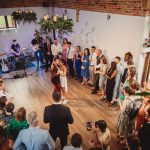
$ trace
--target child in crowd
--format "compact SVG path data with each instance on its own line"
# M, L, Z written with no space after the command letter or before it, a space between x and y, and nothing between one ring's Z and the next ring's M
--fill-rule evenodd
M14 109L14 104L13 103L9 103L7 105L6 104L5 113L3 117L2 118L3 123L7 125L8 123L9 125L10 119L14 117L14 111L13 113Z
M82 138L80 134L77 133L73 134L73 135L71 139L71 146L66 146L62 149L65 150L82 150L81 143L82 145Z

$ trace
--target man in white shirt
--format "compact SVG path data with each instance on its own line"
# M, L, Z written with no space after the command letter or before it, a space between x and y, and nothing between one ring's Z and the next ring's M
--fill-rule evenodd
M55 149L55 145L54 141L47 130L41 129L38 125L37 113L35 112L30 112L28 116L28 122L30 126L28 129L24 129L21 131L20 132L17 139L16 140L14 146L14 150L20 150L25 148L23 147L25 146L27 150L53 150Z
M68 42L68 46L67 57L67 61L69 69L69 74L70 78L74 77L74 66L73 65L74 61L75 49L70 45L72 45L71 42Z
M55 57L56 56L57 56L62 53L62 47L60 43L58 41L56 37L54 40L54 42L51 46L52 55Z
M94 67L96 64L97 59L97 55L95 51L96 51L96 47L94 46L92 46L91 49L91 53L89 58L90 64L89 70L90 74L90 81L89 82L90 86L94 86L95 76L94 71Z

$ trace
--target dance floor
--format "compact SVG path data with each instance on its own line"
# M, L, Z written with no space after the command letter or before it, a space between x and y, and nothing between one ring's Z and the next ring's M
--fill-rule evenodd
M86 130L86 122L89 121L93 121L93 125L96 120L102 119L106 120L109 128L110 128L112 137L110 144L111 148L111 150L119 150L119 147L117 143L116 132L115 127L117 119L118 113L118 112L113 110L110 108L106 107L105 103L99 101L99 96L95 95L91 95L90 88L87 86L83 86L77 81L73 79L70 79L69 81L68 79L69 91L68 95L69 103L66 105L69 106L72 112L74 118L74 122L70 127L70 133L68 142L69 141L70 143L70 138L72 134L77 132L81 134L83 138L83 145L82 145L84 150L87 150L89 147L90 132ZM39 120L39 125L43 128L48 129L48 124L44 124L43 121L43 115L44 107L48 105L52 104L52 100L51 96L53 91L53 85L51 84L50 77L50 73L46 73L42 70L39 70L41 71L35 73L31 76L25 77L27 78L17 79L7 79L5 80L6 90L10 93L15 97L15 101L16 109L23 106L27 109L27 112L34 111L38 112ZM57 149L59 149L59 143L57 140Z

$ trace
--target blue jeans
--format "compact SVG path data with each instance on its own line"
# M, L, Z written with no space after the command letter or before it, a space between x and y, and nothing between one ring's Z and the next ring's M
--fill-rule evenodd
M40 61L43 65L44 64L43 59L43 54L41 50L37 50L35 53L35 55L37 62L37 67L39 67L39 66Z

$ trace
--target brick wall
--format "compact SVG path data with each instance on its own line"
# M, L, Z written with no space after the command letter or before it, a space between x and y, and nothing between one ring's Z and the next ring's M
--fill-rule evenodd
M137 16L141 16L150 15L150 9L147 8L148 3L149 4L148 0L31 0L24 0L23 2L8 0L1 0L0 3L0 7L15 7L28 6L26 7L33 6L54 6L64 8L68 8L80 10L84 10L100 12L110 13L128 15Z

